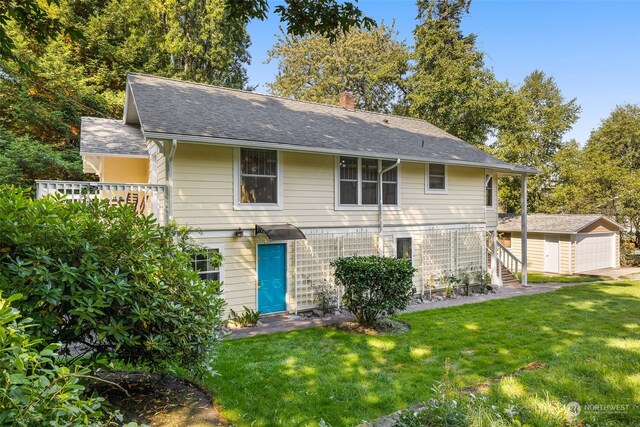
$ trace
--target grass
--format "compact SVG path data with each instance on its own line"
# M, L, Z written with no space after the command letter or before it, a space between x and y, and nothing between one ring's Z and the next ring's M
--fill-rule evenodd
M446 363L458 387L470 386L504 375L535 361L546 363L547 368L510 376L492 384L486 392L490 399L506 406L513 403L534 411L575 401L583 405L630 405L627 409L616 412L596 411L588 407L579 416L591 425L640 425L640 282L573 286L548 293L408 314L398 317L413 327L407 334L370 336L352 334L329 328L317 328L224 342L217 363L219 375L208 379L206 385L211 389L224 417L239 425L273 426L317 425L322 419L333 426L346 426L373 419L427 399L433 394L432 387L444 379ZM555 425L550 422L531 425Z
M528 283L575 283L598 282L610 280L612 277L592 275L558 275L542 273L528 273ZM521 274L517 273L520 280L521 280Z

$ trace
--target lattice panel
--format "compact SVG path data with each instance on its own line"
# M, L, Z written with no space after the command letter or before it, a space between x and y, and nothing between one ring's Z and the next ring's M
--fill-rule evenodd
M423 235L422 254L422 271L424 288L432 287L437 288L444 286L444 281L445 277L453 274L455 270L453 264L454 247L452 244L452 230L442 229L427 230Z
M446 276L459 276L466 272L472 275L480 271L486 271L486 257L485 232L483 228L475 227L466 227L457 229L435 229L426 231L423 236L422 255L422 278L425 289L443 287Z
M340 256L340 242L338 237L333 234L318 231L318 232L306 232L307 240L296 240L295 247L295 295L297 308L313 306L315 302L314 291L314 285L320 285L325 283L334 288L333 268L329 264Z
M470 273L472 278L480 271L486 271L486 254L485 233L484 229L470 227L457 230L457 255L455 258L457 263L456 268L458 276L464 272Z
M339 299L341 295L341 290L336 288L333 274L334 270L329 263L342 256L347 256L356 254L365 256L378 254L377 234L364 231L359 231L343 234L337 234L316 230L305 232L307 240L296 240L294 258L295 266L295 294L297 309L309 308L316 305L314 285L326 284L335 289Z

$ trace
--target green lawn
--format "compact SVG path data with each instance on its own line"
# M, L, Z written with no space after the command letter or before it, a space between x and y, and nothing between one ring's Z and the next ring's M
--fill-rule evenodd
M220 375L207 381L224 416L239 425L316 425L322 419L334 426L354 425L363 420L370 420L424 400L432 395L432 386L443 378L447 358L458 385L467 386L510 373L536 360L548 364L548 368L522 373L494 384L489 392L490 398L501 404L514 403L535 411L545 406L544 402L555 401L564 404L575 401L585 405L631 405L628 409L615 413L582 411L581 418L593 425L640 425L640 282L573 286L548 293L408 314L398 317L411 324L412 330L407 334L374 336L355 335L326 328L318 328L224 342L217 364Z
M597 282L611 280L611 277L586 275L559 275L540 273L528 273L528 283L572 283ZM520 280L521 278L521 273L517 273Z

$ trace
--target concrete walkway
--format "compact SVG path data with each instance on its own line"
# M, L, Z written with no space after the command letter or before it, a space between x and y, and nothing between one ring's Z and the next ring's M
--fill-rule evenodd
M640 279L640 268L636 267L622 267L620 268L611 268L589 271L581 273L579 274L588 275L597 275L602 276L611 277L616 280L622 280L624 275L625 279L635 280Z
M263 326L235 330L225 339L235 339L273 333L331 325L345 321L354 320L353 316L348 313L333 315L322 318L302 318L294 314L283 313L263 316L261 322ZM407 308L403 313L409 313L427 310L484 302L484 301L504 299L513 297L531 295L554 291L563 287L583 285L597 282L590 282L586 283L569 283L535 284L525 288L521 286L515 287L506 287L498 288L496 293L451 299L414 305Z

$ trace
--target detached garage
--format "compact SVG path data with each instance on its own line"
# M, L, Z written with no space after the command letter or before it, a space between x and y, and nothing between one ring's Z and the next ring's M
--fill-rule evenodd
M620 257L619 250L621 226L614 221L602 215L567 215L529 214L528 219L528 271L567 274L573 274L600 269L620 266ZM498 228L500 242L505 246L516 256L521 259L521 232L519 215L501 218Z

